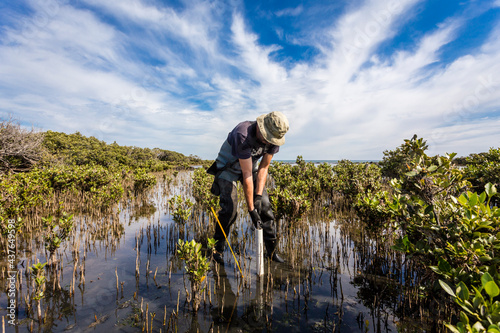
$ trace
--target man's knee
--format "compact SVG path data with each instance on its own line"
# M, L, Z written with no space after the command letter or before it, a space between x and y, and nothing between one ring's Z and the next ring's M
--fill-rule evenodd
M275 225L273 220L268 220L270 221L263 221L263 226L262 224L263 232L263 236L265 240L275 240L276 238L276 230Z

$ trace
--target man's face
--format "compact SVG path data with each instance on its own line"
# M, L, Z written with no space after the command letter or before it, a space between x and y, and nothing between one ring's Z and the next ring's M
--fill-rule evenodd
M265 144L269 144L270 143L266 141L261 132L259 126L257 126L257 138L261 143Z

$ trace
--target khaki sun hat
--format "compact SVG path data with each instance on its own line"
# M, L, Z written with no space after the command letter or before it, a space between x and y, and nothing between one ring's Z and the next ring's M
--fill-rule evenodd
M285 139L284 135L289 129L289 124L287 119L285 115L278 111L274 111L267 114L262 115L257 118L257 122L260 131L266 141L274 145L280 146L285 143Z

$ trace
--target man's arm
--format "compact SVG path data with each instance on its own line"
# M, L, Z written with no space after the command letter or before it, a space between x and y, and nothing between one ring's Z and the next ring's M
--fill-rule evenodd
M257 175L256 187L254 191L256 196L257 195L262 195L266 183L268 172L269 167L273 156L272 154L265 154L262 159L259 165L259 167Z
M252 170L253 164L251 158L245 159L239 159L240 166L242 171L243 179L242 183L248 210L250 211L254 210L254 194L262 195L266 182L269 168L273 155L269 154L265 154L260 162L259 167L257 174L256 188L254 188L253 175Z
M243 188L247 205L249 211L254 211L254 203L253 199L254 195L254 188L252 170L253 165L251 157L247 159L239 159L240 166L242 171L243 181L242 179Z

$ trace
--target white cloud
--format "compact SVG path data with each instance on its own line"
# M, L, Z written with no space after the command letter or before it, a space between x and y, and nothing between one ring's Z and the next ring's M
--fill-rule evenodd
M257 44L257 35L245 31L245 27L241 15L235 15L233 18L233 23L231 29L233 33L233 40L239 50L239 55L242 61L240 65L245 71L255 79L262 84L266 84L268 82L278 83L284 81L286 78L286 70L280 65L271 61L269 57L270 53L279 49L279 47L277 46L264 47Z
M450 18L421 36L411 48L397 50L383 57L375 55L380 44L393 38L402 24L411 17L417 0L392 1L368 0L360 7L350 7L327 31L318 30L312 41L320 54L311 61L286 66L271 56L281 45L262 45L258 35L251 30L242 12L218 2L192 2L182 10L146 4L140 0L120 1L85 0L89 10L66 5L33 7L36 13L3 32L0 45L0 112L11 111L20 118L49 129L71 132L77 131L122 144L165 148L213 159L224 138L238 121L253 119L266 111L281 110L289 117L291 129L287 136L287 144L281 148L278 159L294 159L298 154L310 159L337 158L381 158L384 149L393 149L415 133L428 139L434 153L457 152L463 155L499 145L498 123L500 104L500 37L498 26L481 47L447 64L440 63L442 47L455 39L466 22L459 17ZM281 17L301 14L305 9L301 6L275 12ZM94 14L96 8L122 23L120 28ZM157 63L149 64L142 56L150 56ZM46 19L35 22L37 14L44 14Z
M373 0L367 2L360 8L353 10L342 17L331 32L334 50L330 59L336 61L330 64L332 69L339 70L338 63L342 64L343 68L347 71L357 70L359 66L369 59L370 54L377 45L382 41L393 36L395 32L393 28L402 18L403 13L408 15L409 10L420 0L388 1L390 2Z
M95 0L84 0L89 4L105 10L118 19L125 22L130 20L136 24L150 29L154 29L157 33L175 37L190 45L193 49L201 49L206 52L211 56L217 56L216 46L217 40L217 33L221 27L221 23L213 17L219 9L215 4L212 5L207 2L194 2L181 12L168 7L159 8L145 4L139 0L122 1L118 0L101 1Z
M342 24L356 26L355 22L368 22L367 18L374 8L365 8L346 15L335 28L334 39L338 42L332 53L327 53L325 66L317 68L305 67L300 70L306 71L307 86L297 89L307 96L301 99L306 101L300 110L309 110L301 121L298 137L306 138L304 145L298 145L297 149L310 152L312 158L319 158L333 151L332 158L381 158L383 149L392 149L416 133L429 139L435 152L445 148L465 153L463 147L482 149L499 144L498 134L490 133L489 140L482 142L481 138L464 134L470 144L460 145L450 130L476 118L472 114L495 107L499 110L500 85L493 87L496 83L490 74L498 72L498 50L493 39L499 35L493 32L491 40L483 47L483 51L492 49L489 54L483 53L463 57L445 67L432 70L428 66L438 60L440 48L455 38L455 31L463 22L459 19L450 20L441 25L433 32L422 37L416 50L400 52L391 60L384 63L371 58L372 50L382 41L392 36L391 23L386 25L386 29L362 44L360 38L354 57L347 59L341 51L343 46L350 45L352 37L356 43L356 30L342 34ZM476 120L473 127L477 129L492 121L488 119ZM369 60L373 62L370 67L359 66ZM395 14L391 20L396 21L400 18ZM407 11L414 2L407 2ZM450 119L450 111L455 119ZM311 147L318 148L311 151Z
M297 16L301 14L304 10L303 6L301 5L298 6L294 8L288 8L277 11L275 14L277 17L286 16Z

